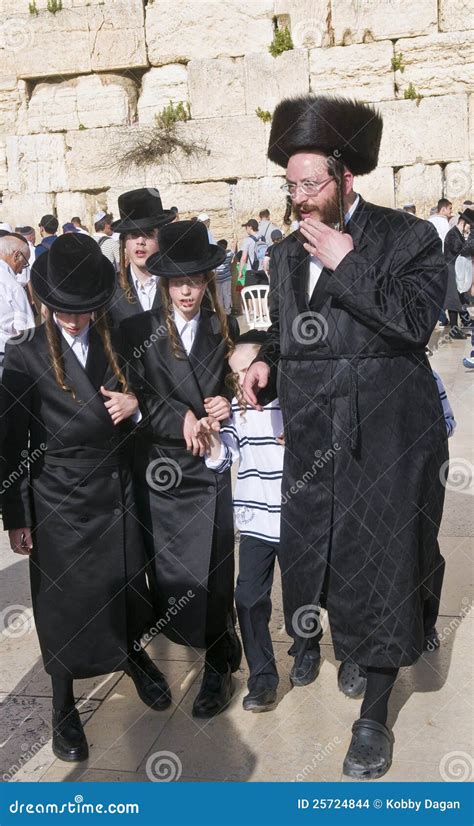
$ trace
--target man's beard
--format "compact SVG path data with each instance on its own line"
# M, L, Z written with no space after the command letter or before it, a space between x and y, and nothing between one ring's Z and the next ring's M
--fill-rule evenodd
M338 225L340 220L338 200L337 195L327 202L321 207L312 207L308 205L295 205L293 208L293 212L295 217L298 221L302 220L301 212L302 208L304 212L310 212L318 220L330 226Z

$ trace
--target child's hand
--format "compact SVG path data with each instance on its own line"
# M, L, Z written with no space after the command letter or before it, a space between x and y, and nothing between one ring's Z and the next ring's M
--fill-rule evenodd
M281 445L284 446L285 446L285 439L284 432L283 432L278 436L276 438L276 442Z
M210 449L209 432L203 427L199 432L195 432L200 424L192 410L188 410L184 419L183 432L183 436L186 442L187 450L191 452L195 456L203 457Z
M109 400L104 403L115 426L116 425L133 415L138 411L138 401L134 394L130 393L123 393L109 390L101 385L100 391L102 395L107 396Z
M219 421L223 421L230 417L231 405L228 399L222 396L217 396L215 397L209 397L204 400L204 407L208 416L209 416Z
M220 432L220 425L218 421L210 416L208 417L204 417L197 421L194 427L194 434L196 438L202 437L206 439L214 432Z
M33 548L33 545L31 533L31 529L27 527L9 530L9 535L10 545L13 552L23 555L30 555Z

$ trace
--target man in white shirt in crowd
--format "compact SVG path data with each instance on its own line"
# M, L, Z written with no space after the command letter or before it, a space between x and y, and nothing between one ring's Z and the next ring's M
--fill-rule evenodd
M110 214L100 211L94 215L94 226L95 232L92 237L96 240L100 247L103 254L114 266L116 273L120 270L120 244L119 235L114 234L111 224L114 217Z
M25 289L18 281L18 276L29 264L30 253L28 243L21 235L14 233L0 236L0 377L2 372L5 347L6 340L28 329L35 327L34 316Z
M242 253L240 260L240 269L241 273L245 263L250 270L254 262L256 253L256 243L259 236L258 233L258 222L254 219L249 219L243 226L247 232L247 236L242 243L241 249Z
M210 229L210 218L208 214L203 212L198 215L197 220L203 222L207 228L209 243L216 245L212 231Z
M452 204L447 198L443 198L438 201L437 208L437 212L429 217L427 220L433 224L436 229L444 247L444 239L450 227L449 222L452 216Z

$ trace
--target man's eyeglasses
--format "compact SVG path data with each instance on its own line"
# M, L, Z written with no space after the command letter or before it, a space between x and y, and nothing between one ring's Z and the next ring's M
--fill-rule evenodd
M21 250L17 249L16 251L15 249L15 255L19 255L18 254L23 258L24 262L24 268L28 267L30 264L29 260L24 254Z
M322 190L327 183L335 179L331 176L320 182L312 181L310 180L304 181L300 184L286 183L281 186L281 190L293 198L299 189L304 195L310 197L316 195Z

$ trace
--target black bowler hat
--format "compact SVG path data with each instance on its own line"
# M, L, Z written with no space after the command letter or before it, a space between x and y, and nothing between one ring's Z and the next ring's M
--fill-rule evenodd
M111 224L112 229L119 233L132 232L138 230L150 230L175 220L176 214L173 210L164 210L158 188L141 188L123 193L118 197L118 203L120 219Z
M46 253L39 256L32 265L31 280L34 291L43 304L56 311L77 314L90 312L106 305L111 298L116 286L115 267L102 253L96 241L88 235L67 233L58 238Z
M461 219L472 225L474 225L474 209L470 208L466 208L462 213L460 211L459 215Z
M159 230L158 240L159 244L159 251L146 259L146 267L149 273L165 278L173 278L194 275L211 271L225 261L226 253L222 247L209 243L207 227L200 221L185 220L171 223Z

